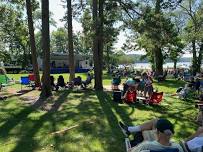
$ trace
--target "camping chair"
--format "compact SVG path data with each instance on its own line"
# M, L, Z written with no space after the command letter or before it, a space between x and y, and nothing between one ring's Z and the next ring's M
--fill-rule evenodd
M34 74L29 74L28 77L29 77L30 85L34 90L36 88L34 87L39 87L41 86L36 86L35 82L36 78Z
M124 102L128 104L135 103L136 103L137 98L137 94L136 91L131 92L127 91L126 93L126 97L124 98Z
M82 81L82 85L81 83L82 88L86 89L90 84L92 87L92 77L91 79L84 81Z
M165 148L167 149L157 150L149 150L149 152L178 152L180 151L176 148ZM126 152L130 152L131 147L132 149L131 143L129 138L125 138L125 140ZM145 151L145 150L144 149L144 151Z
M22 91L22 86L25 85L26 86L30 86L30 81L28 76L22 76L21 79L21 89Z
M5 75L0 75L0 90L4 87L8 85L8 77Z
M8 83L8 79L6 75L0 75L0 83L3 85L7 85Z
M202 116L201 124L203 127L203 102L201 100L200 102L196 102L196 105L195 106L199 109L199 113L200 111Z
M149 104L159 104L162 100L163 96L163 92L158 92L160 93L154 92L153 93L150 99L145 101Z

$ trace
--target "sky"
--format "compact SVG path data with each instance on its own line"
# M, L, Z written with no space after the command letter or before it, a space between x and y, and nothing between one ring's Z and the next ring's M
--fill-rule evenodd
M65 9L63 8L61 0L49 0L50 4L49 3L50 10L53 14L53 17L57 24L57 29L58 27L62 27L64 26L64 22L61 22L60 19L62 19L65 13ZM117 43L115 43L114 48L118 49L119 50L122 46L126 39L125 34L124 32L120 32L120 34L119 34ZM73 32L76 33L80 31L82 31L82 25L75 20L73 20ZM52 31L56 29L56 28L52 26L50 29Z
M63 8L61 0L49 0L50 4L49 3L50 10L53 14L53 17L57 24L57 28L60 27L64 27L64 22L60 21L60 19L62 19L65 13L65 9ZM124 43L125 43L126 39L125 32L123 32L121 31L118 37L117 41L114 45L114 47L116 50L120 50ZM73 32L76 33L83 30L82 27L82 25L75 20L73 20ZM146 54L142 51L133 51L128 54ZM185 54L184 53L183 57L189 57L193 56L189 53ZM52 31L56 29L55 27L50 27L51 32Z

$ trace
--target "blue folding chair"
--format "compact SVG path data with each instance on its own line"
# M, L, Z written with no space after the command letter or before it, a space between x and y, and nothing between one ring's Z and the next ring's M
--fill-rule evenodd
M30 85L30 81L28 76L22 76L21 79L21 91L22 89L22 85L26 85L26 86Z

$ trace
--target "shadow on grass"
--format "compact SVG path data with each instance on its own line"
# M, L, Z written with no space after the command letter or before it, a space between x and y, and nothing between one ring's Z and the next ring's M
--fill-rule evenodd
M55 101L52 107L49 112L46 113L39 118L39 120L34 120L36 121L32 122L32 126L31 127L30 125L28 130L27 126L22 126L21 131L26 130L26 133L22 136L21 136L16 145L12 151L14 152L28 151L36 151L34 150L38 148L38 141L37 143L34 137L35 135L40 129L43 125L45 123L48 121L50 121L53 123L51 124L53 129L52 130L53 132L56 131L56 127L55 118L54 112L58 110L58 109L65 100L69 93L69 91L65 91L61 93L60 92L58 100ZM35 108L39 107L43 102L42 101L38 101L34 106ZM29 114L34 111L32 110L23 117L25 118ZM47 137L41 137L44 138L49 138ZM24 112L23 110L21 113ZM37 107L36 106L37 104ZM57 142L57 139L56 140ZM56 145L57 147L57 144Z
M119 104L112 101L112 97L111 97L110 93L105 92L101 91L102 92L97 92L97 96L100 102L100 103L103 108L107 107L105 108L109 107L109 112L108 110L106 114L108 114L110 111L115 110L116 114L118 115L120 120L117 120L116 119L116 124L119 121L127 122L127 123L131 125L132 124L132 120L130 118L130 114L135 112L133 111L135 110L134 107L131 107L131 111L132 112L128 113L126 107L121 107ZM111 120L109 117L109 122L111 122ZM106 104L104 105L102 106L102 104Z
M184 81L176 80L172 79L168 79L164 81L159 83L155 83L159 86L162 86L170 88L176 88L183 87L185 83Z
M16 93L13 93L5 92L0 95L0 98L2 95L2 99L8 99L9 98L21 96L26 94L34 90L21 90Z
M40 150L49 151L77 151L79 148L81 151L108 152L115 151L120 152L124 151L124 137L118 125L119 120L123 121L132 126L132 121L140 121L135 117L131 115L136 113L135 109L139 109L139 114L143 114L142 112L149 111L158 113L162 117L172 119L174 123L178 124L178 126L182 129L178 131L176 136L184 137L190 133L188 126L194 127L193 122L191 119L191 113L193 115L191 110L192 102L183 103L176 101L177 107L169 102L168 105L149 106L140 104L132 105L133 106L119 105L112 101L111 94L103 91L62 91L57 93L58 98L49 102L53 103L50 111L44 113L42 112L39 113L32 108L27 108L27 113L25 109L15 115L0 127L0 139L7 138L13 136L18 137L18 140L15 142L16 146L11 150L16 152L27 151L31 152ZM49 134L77 125L75 128L61 134ZM11 129L15 127L19 122L21 125L19 129L15 135L9 133ZM186 135L182 134L183 127ZM147 118L143 115L143 122ZM32 113L37 113L36 116ZM8 125L10 121L11 126ZM7 124L8 128L4 125ZM12 120L14 121L12 125ZM58 108L62 107L62 109Z
M8 136L11 129L12 129L21 122L25 120L26 120L26 119L30 113L33 113L31 112L35 111L35 109L40 107L44 102L44 100L37 100L32 106L28 107L26 107L22 110L16 114L14 115L9 119L2 125L0 127L0 138L2 138L2 139Z
M165 104L155 105L151 105L139 104L129 105L128 109L129 111L129 108L132 108L131 112L129 113L123 109L123 107L118 105L113 102L112 101L110 94L104 92L100 99L104 101L105 100L107 100L109 104L112 109L115 109L117 115L119 115L121 119L122 120L128 124L132 125L132 121L136 121L136 119L130 119L130 115L134 113L134 109L138 109L142 111L150 111L154 113L155 112L158 117L169 119L173 121L175 125L177 125L179 129L176 130L178 130L176 136L177 137L182 137L182 139L186 139L190 134L191 136L191 129L193 129L197 127L197 125L195 123L195 114L193 109L194 107L194 101L191 100L183 101L176 99L177 100L173 102L175 103L168 103L168 101L163 101L161 102L166 102L166 106ZM109 118L109 122L111 120L113 120ZM185 128L183 132L182 128ZM108 115L112 115L111 113ZM184 133L185 131L185 135Z
M0 138L4 138L4 137L8 136L10 130L20 123L21 122L25 120L26 120L28 115L33 112L44 104L45 100L43 99L38 99L38 100L31 105L32 106L26 107L18 113L14 115L9 119L2 125L0 127ZM62 103L61 102L63 97L64 96L60 97L59 98L60 101L55 103L51 109L51 111L56 110L59 108ZM67 94L68 93L64 94L67 95Z

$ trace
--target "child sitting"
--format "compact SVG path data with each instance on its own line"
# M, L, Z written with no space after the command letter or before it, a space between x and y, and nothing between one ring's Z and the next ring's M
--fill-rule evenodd
M136 91L136 87L134 86L130 86L124 95L124 97L123 98L126 103L132 103L136 102L137 95Z

